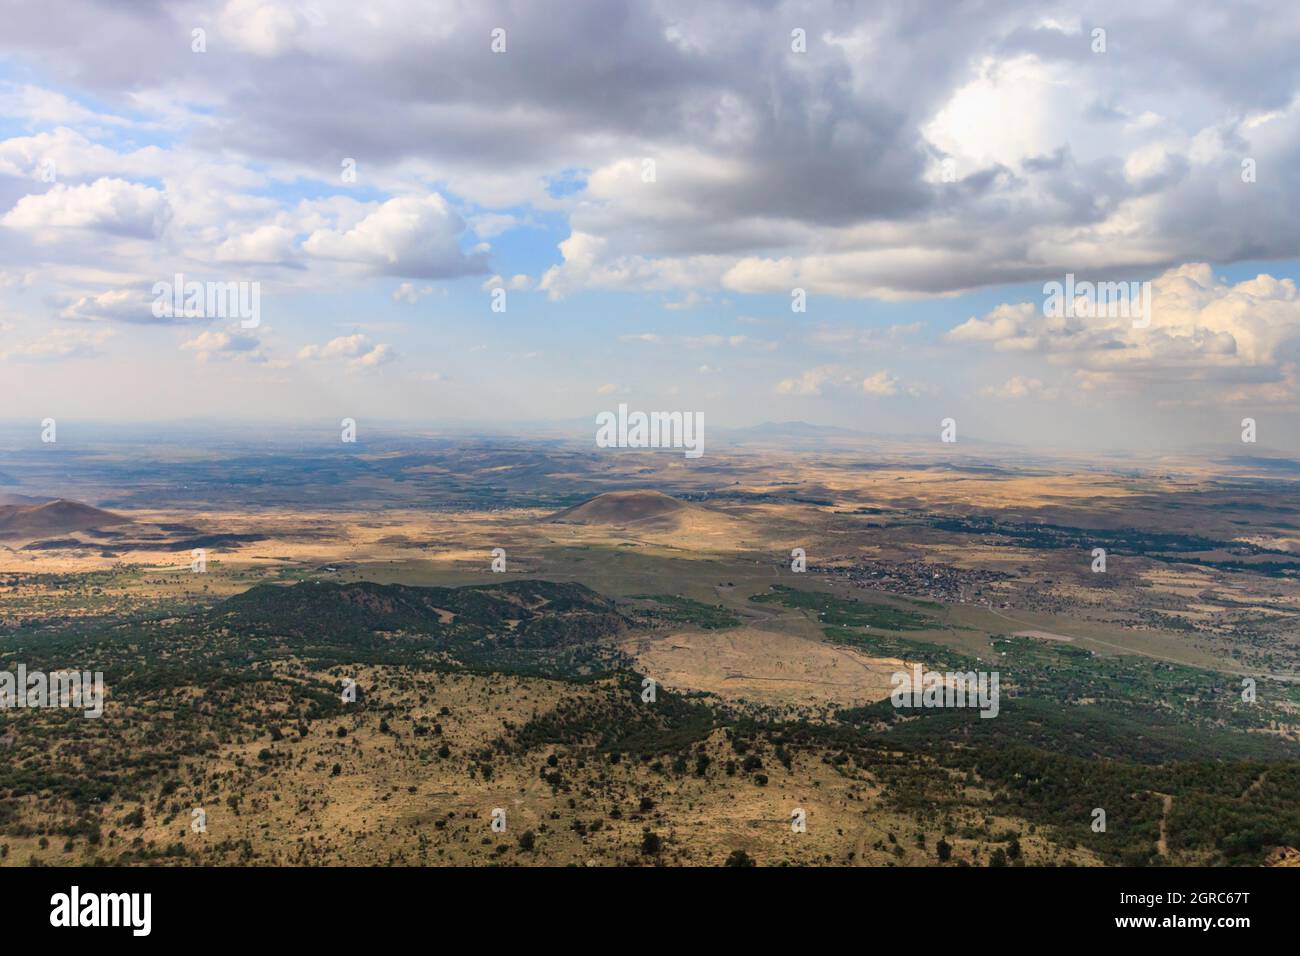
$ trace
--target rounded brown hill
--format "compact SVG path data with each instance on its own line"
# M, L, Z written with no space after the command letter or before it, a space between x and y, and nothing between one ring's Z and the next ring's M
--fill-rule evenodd
M35 505L0 505L0 538L19 538L40 537L128 523L130 519L77 502L59 499Z
M582 524L605 524L616 525L634 522L670 522L686 516L694 507L667 495L654 490L633 490L602 493L587 501L550 516L549 521Z

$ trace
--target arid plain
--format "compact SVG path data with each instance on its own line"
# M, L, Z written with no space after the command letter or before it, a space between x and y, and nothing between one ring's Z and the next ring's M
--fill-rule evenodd
M992 448L946 455L920 443L853 443L800 433L795 440L737 442L693 463L669 452L596 454L576 443L443 439L376 447L141 457L110 448L75 450L59 461L22 448L0 457L8 515L0 515L0 657L63 655L62 666L104 666L109 700L103 719L78 724L33 710L0 714L0 738L15 759L0 792L3 862L527 864L813 863L869 865L1270 862L1296 845L1294 796L1278 797L1297 773L1300 529L1295 476L1276 460L1054 461ZM916 664L999 671L1009 714L960 726L890 712L891 675ZM439 596L427 625L407 612L411 600L533 582L580 587L581 641L558 596L509 596L526 610L469 637L456 631L469 615ZM1244 849L1225 844L1206 821L1219 801L1258 799L1290 801L1277 826ZM1246 777L1240 793L1209 792L1199 775L1221 760ZM131 766L88 788L98 765L86 747L110 747ZM324 609L318 621L274 602L313 585ZM546 639L497 641L554 609L558 618ZM347 681L362 689L356 701L303 708ZM1090 811L1109 805L1111 829L1095 831ZM646 677L661 689L656 703L641 699Z

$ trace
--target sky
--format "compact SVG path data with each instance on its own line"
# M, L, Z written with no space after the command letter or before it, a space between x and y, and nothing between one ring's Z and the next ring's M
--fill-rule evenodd
M1032 3L642 2L110 2L0 0L0 420L133 421L187 418L524 422L589 418L616 407L699 412L714 426L797 420L887 434L939 436L942 418L955 418L959 435L1033 446L1145 448L1240 445L1243 418L1255 419L1259 448L1300 455L1300 189L1300 7L1286 4L1171 2ZM1044 285L1076 281L1149 283L1149 322L1112 314L1052 315ZM160 285L183 280L258 291L257 325L230 308L174 308Z

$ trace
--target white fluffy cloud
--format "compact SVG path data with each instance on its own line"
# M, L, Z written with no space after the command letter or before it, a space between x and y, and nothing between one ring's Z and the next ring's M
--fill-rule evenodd
M224 240L215 250L215 259L222 262L245 263L283 263L294 259L294 233L285 227L274 224L267 224Z
M156 146L118 150L93 141L81 133L64 125L29 136L19 136L0 141L0 174L38 182L52 176L56 181L89 179L104 176L133 177L158 177L168 171L168 156L166 151ZM96 117L96 122L107 121L102 117Z
M484 272L486 260L481 252L467 255L459 248L459 239L465 228L464 222L438 194L424 196L398 197L380 204L349 229L321 228L313 231L303 244L304 251L311 256L363 265L376 274L424 278L445 278Z
M267 356L263 350L261 341L257 336L237 331L206 330L193 338L181 344L180 349L197 353L199 361L206 362L219 358L258 363L267 361Z
M126 237L151 238L160 235L172 212L163 193L157 189L115 178L100 178L89 184L73 186L57 183L46 192L23 197L0 220L4 226L50 239L57 230L74 229L98 231Z
M891 371L882 369L866 374L856 370L835 364L826 364L806 370L799 375L779 381L774 390L776 394L797 397L843 396L848 397L865 395L874 398L889 398L901 395L916 397L924 394L927 390L921 383L907 383Z
M298 354L299 359L320 361L337 360L346 361L350 368L374 368L388 363L396 359L396 353L389 344L376 344L366 335L358 333L352 335L336 337L322 346L311 345L303 347Z
M1300 342L1300 301L1294 280L1262 275L1233 285L1216 278L1209 264L1190 264L1169 270L1151 281L1151 325L1143 327L1130 318L1080 315L1045 318L1042 303L1003 304L979 318L970 318L945 335L951 342L984 345L1004 352L1044 353L1052 363L1084 369L1133 375L1173 369L1214 379L1239 380L1242 373L1276 371L1286 358L1288 347Z
M157 321L152 314L152 298L138 288L108 290L95 294L78 297L67 304L60 312L60 318L72 321L116 321L132 323Z
M899 379L887 371L883 370L863 378L862 387L863 392L869 395L885 397L896 395L899 389Z
M530 221L514 204L567 214L570 233L539 285L555 299L593 288L671 291L698 298L713 289L893 298L938 294L1089 269L1157 270L1182 261L1297 256L1296 190L1284 172L1300 160L1300 104L1288 82L1300 21L1276 14L1264 31L1229 27L1209 10L1142 9L1113 0L1090 7L1090 20L1108 23L1113 50L1099 57L1082 23L1050 4L999 2L941 12L821 1L729 6L724 16L681 0L623 9L617 27L575 9L511 8L495 2L456 6L429 18L417 3L391 0L365 12L344 2L229 0L215 8L207 57L188 52L191 13L158 9L150 22L123 9L77 3L52 21L33 0L29 13L16 7L0 51L82 90L89 102L130 102L136 115L111 117L33 82L0 89L0 100L31 123L76 125L97 133L131 125L183 130L182 147L111 150L65 128L0 143L0 170L30 178L39 159L55 154L69 176L160 177L187 250L212 262L289 265L301 249L310 258L411 278L489 273L484 252L461 249L465 226L438 192L466 202L474 234L483 239ZM393 196L358 220L290 223L263 190L267 176L337 184L337 156L360 156L365 186ZM144 236L159 234L154 210L35 196L9 211L15 228L56 221ZM528 55L484 56L487 35L506 19ZM241 165L243 182L224 173L226 190L203 189L202 156L213 166ZM808 23L809 50L796 57L778 19ZM119 52L112 67L87 53L108 37ZM1242 183L1240 163L1258 163L1258 181ZM222 153L232 146L248 158L236 163Z

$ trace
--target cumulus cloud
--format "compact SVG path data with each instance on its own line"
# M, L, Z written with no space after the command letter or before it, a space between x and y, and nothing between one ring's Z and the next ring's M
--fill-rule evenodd
M274 224L267 224L224 240L215 250L215 259L222 262L243 263L286 263L295 259L294 234L290 229Z
M0 220L0 225L52 239L52 231L71 229L98 231L126 237L151 238L160 235L172 212L161 190L119 179L105 177L88 184L73 186L57 183L44 193L24 196Z
M298 354L299 359L316 361L331 360L345 360L350 368L374 368L388 363L396 359L396 353L389 344L376 344L367 336L363 334L336 337L322 346L310 345L303 347Z
M862 389L865 394L877 396L892 396L898 394L899 380L887 371L882 370L864 378L862 382Z
M861 378L850 370L833 365L825 365L803 371L799 376L781 380L775 387L776 394L804 397L815 397L836 389L852 389Z
M1147 9L1107 0L1089 12L1141 55L1107 57L1102 70L1081 26L1049 4L993 3L939 12L832 2L728 6L725 17L684 0L618 7L618 15L484 2L423 16L417 3L393 0L371 14L341 3L227 1L213 17L220 64L162 38L188 34L191 18L181 10L151 10L154 19L70 0L57 19L35 0L15 7L0 50L79 87L86 101L125 100L153 110L153 122L188 126L199 149L236 144L258 163L326 181L322 158L364 145L367 184L396 195L363 223L322 225L307 236L307 255L416 278L488 272L481 256L456 245L467 226L450 216L432 188L468 202L473 233L485 239L530 219L514 206L564 210L571 232L540 286L556 299L590 288L682 290L681 304L712 289L895 298L932 295L1089 269L1158 269L1182 262L1297 255L1296 191L1284 174L1300 157L1300 107L1287 81L1300 25L1285 16L1225 39L1223 20L1208 10ZM74 97L28 84L7 94L26 114L46 122L111 126ZM505 19L529 44L504 57L484 56L478 42ZM782 17L808 23L809 52L792 56L787 31L771 28ZM279 261L264 248L243 259L235 240L220 261ZM1262 175L1247 186L1239 174L1244 156L1257 163ZM107 41L120 53L111 65L88 53ZM177 103L174 79L183 73L192 104ZM266 236L273 253L284 253L284 236ZM573 50L603 50L600 58L574 57ZM144 230L145 215L124 228Z
M72 321L101 321L106 320L133 323L148 323L160 321L152 315L152 297L140 288L112 289L80 296L69 302L60 312L60 318Z
M74 181L106 176L127 177L159 177L168 171L168 154L156 145L134 149L116 149L91 140L81 132L65 126L58 127L28 136L14 137L0 141L0 174L43 182L50 175L57 181ZM105 122L110 118L97 116L95 122ZM51 91L42 91L53 97L59 96Z
M465 228L464 222L438 194L422 196L403 196L381 203L351 228L320 228L311 233L301 247L306 253L317 258L337 260L360 265L377 274L422 278L447 278L485 272L486 256L480 252L464 254L459 247L459 239Z
M981 318L972 317L948 332L945 338L953 342L1005 343L1020 341L1032 326L1040 312L1042 306L1027 302L1016 304L1000 304ZM1002 348L1012 348L1016 346L1001 345ZM1082 327L1076 323L1073 328Z
M915 397L924 393L925 389L920 383L906 383L889 370L878 370L869 374L835 364L827 364L809 369L797 376L781 380L775 387L776 394L800 397L843 396L864 395L879 398L892 397L903 394Z
M1001 304L982 317L972 317L947 333L947 341L1040 357L1050 364L1075 369L1084 385L1119 384L1132 388L1148 384L1175 385L1188 382L1228 385L1281 381L1300 341L1300 300L1294 280L1264 274L1233 284L1216 277L1209 265L1201 263L1172 268L1151 281L1151 319L1145 327L1130 318L1084 315L1044 317L1042 303Z
M261 363L267 361L267 357L261 346L261 340L256 336L234 331L207 330L179 346L183 350L196 352L199 361L206 362L219 358Z

